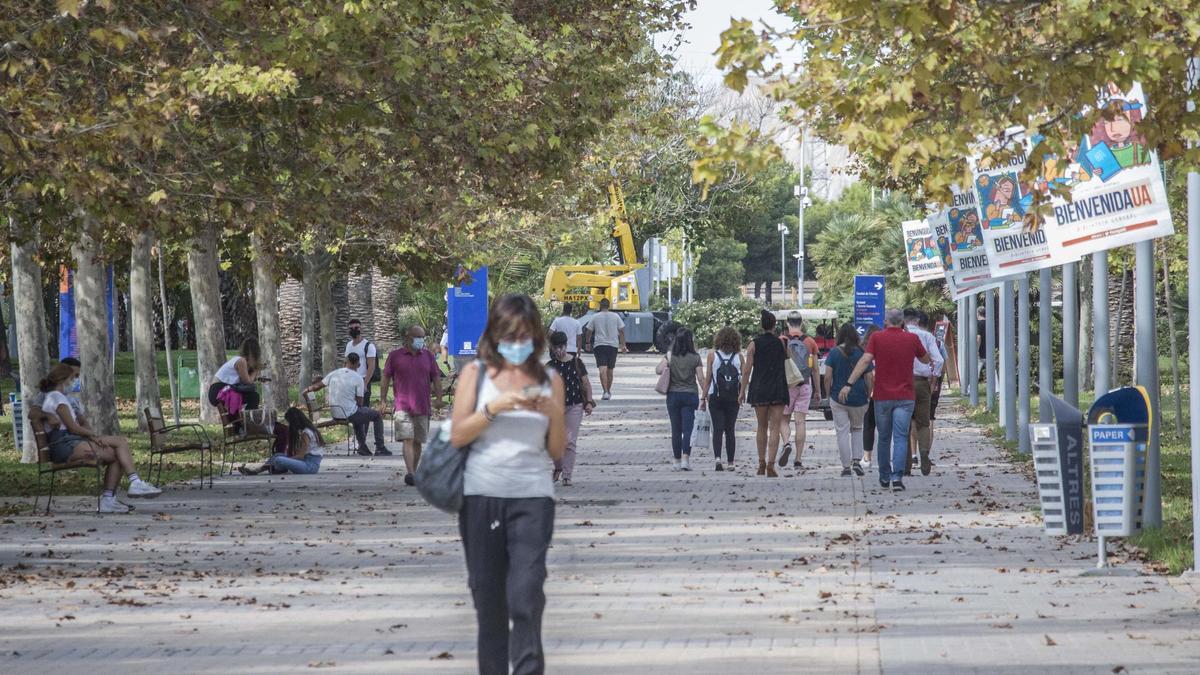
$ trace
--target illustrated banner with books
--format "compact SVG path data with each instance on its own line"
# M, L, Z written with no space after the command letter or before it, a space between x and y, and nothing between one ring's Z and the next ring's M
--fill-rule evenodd
M926 221L931 230L937 245L943 268L944 276L951 298L956 301L977 293L997 287L997 283L970 284L963 286L956 283L954 264L952 254L952 238L949 218L951 209L938 209L929 215Z
M1057 264L1076 260L1085 255L1143 241L1172 235L1174 231L1158 157L1147 145L1137 129L1138 123L1149 113L1141 85L1136 82L1127 93L1110 84L1097 103L1106 111L1095 123L1091 131L1068 146L1067 160L1046 159L1042 188L1065 187L1070 189L1071 200L1051 196L1052 217L1047 218L1046 233Z
M1044 228L1039 225L1033 211L1033 186L1021 183L1020 176L1025 167L1025 159L1022 153L1003 166L976 171L974 181L991 277L999 278L1032 271L1053 265L1050 245Z
M910 281L916 283L943 278L944 270L938 246L931 227L925 220L910 220L901 223L905 244L907 261Z

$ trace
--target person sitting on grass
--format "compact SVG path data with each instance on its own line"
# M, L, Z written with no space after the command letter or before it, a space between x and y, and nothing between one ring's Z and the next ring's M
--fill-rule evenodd
M245 475L257 475L267 471L274 473L314 474L318 473L323 455L324 440L315 426L305 413L298 408L290 407L285 414L284 418L288 428L290 457L282 453L274 455L261 466L255 469L244 466L239 467L239 472Z
M100 513L126 513L133 508L117 500L115 496L122 475L127 475L130 481L127 496L131 498L153 498L162 494L160 489L142 480L137 474L127 440L119 436L102 436L78 421L73 407L65 392L74 389L76 377L75 370L71 365L60 363L39 383L39 389L45 395L41 408L44 415L50 459L54 464L95 460L107 465L99 509Z

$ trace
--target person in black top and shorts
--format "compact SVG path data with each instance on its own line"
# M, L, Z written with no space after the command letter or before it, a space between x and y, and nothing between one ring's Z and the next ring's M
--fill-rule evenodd
M752 341L747 351L745 371L742 386L742 399L748 401L755 411L757 422L756 438L759 460L757 474L778 477L774 467L778 451L784 412L789 400L789 394L785 371L786 349L774 333L777 321L771 312L763 310L761 314L761 324L764 332Z

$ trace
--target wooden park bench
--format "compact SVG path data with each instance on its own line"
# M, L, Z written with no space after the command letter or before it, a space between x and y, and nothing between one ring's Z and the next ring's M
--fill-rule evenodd
M33 509L36 513L40 501L42 477L49 474L49 489L45 514L50 515L56 476L59 472L84 469L94 469L96 477L96 495L98 512L102 483L103 465L95 458L56 463L51 462L48 437L45 427L45 413L36 408L30 410L27 415L35 438L37 449L37 490Z
M163 460L166 455L188 452L198 452L200 460L200 487L204 488L205 468L205 455L207 454L207 472L210 489L213 484L213 451L212 444L207 432L201 425L194 423L186 423L167 426L160 411L147 407L143 411L149 429L150 447L150 457L146 475L149 480L155 467L155 459L157 455L157 478L151 482L158 485L161 481Z

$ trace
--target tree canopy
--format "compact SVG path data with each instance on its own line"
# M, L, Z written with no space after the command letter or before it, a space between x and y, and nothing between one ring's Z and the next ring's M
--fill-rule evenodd
M777 10L788 20L778 29L736 20L722 36L719 65L727 69L726 82L739 91L758 77L765 92L786 104L784 117L848 148L860 158L866 181L934 199L946 196L951 184L965 182L967 157L978 150L981 139L998 139L1007 127L1019 125L1043 134L1053 152L1107 112L1095 109L1096 94L1110 82L1123 90L1140 81L1152 109L1138 128L1164 158L1180 156L1192 167L1200 162L1200 150L1185 145L1200 138L1200 114L1184 105L1198 95L1187 90L1187 64L1200 37L1200 6L1189 0L1135 0L1127 2L965 2L954 0L776 0ZM706 160L728 160L745 131L736 128L713 134ZM779 57L785 49L804 56L796 66L785 66ZM761 161L761 152L740 154L751 167ZM998 143L985 152L1013 152ZM701 163L696 177L708 180Z

